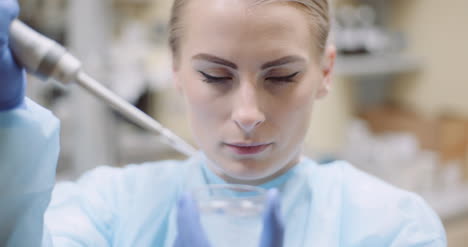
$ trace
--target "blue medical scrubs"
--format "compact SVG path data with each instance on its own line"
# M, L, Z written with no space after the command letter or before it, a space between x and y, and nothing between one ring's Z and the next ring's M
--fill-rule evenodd
M84 246L121 247L172 246L176 235L176 203L181 193L202 185L225 182L207 168L205 155L201 152L185 161L167 161L130 165L123 168L99 167L86 173L77 181L55 184L55 172L59 148L59 121L48 111L28 99L24 108L0 113L0 246L16 247L47 246L73 247ZM365 247L388 246L397 247L446 246L445 232L439 218L419 196L399 189L360 171L344 161L339 161L323 166L306 157L297 165L284 174L262 185L263 188L279 188L282 198L282 212L286 226L285 247L307 246L324 247Z

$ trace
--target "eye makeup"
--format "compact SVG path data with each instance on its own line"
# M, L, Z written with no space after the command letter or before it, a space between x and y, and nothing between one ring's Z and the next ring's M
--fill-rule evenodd
M296 72L286 76L276 76L266 77L265 80L273 82L294 82L295 77L301 72L298 72L300 71Z
M230 80L232 80L232 77L223 77L213 76L206 73L202 71L197 71L205 78L202 80L208 83L221 83Z
M203 81L209 83L225 83L235 79L236 70L238 69L237 65L226 60L205 54L200 54L193 57L192 64L194 70L200 74ZM258 78L275 84L280 83L288 83L297 81L297 78L305 68L306 64L306 60L296 56L288 56L263 64L261 71L258 75Z

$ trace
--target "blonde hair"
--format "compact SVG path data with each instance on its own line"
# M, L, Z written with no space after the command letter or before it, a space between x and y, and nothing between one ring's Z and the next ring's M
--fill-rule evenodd
M327 42L330 29L330 23L329 4L328 0L252 0L254 5L267 4L269 3L280 2L295 4L305 11L310 16L311 26L311 30L317 37L318 47L320 52L323 53ZM183 9L190 0L174 0L169 26L169 43L171 51L175 61L178 62L180 42L182 35L182 23Z

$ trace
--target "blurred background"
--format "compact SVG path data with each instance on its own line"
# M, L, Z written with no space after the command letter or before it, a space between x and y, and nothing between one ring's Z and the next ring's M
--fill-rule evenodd
M342 159L397 186L417 193L424 197L442 218L446 228L450 247L465 246L468 232L468 80L466 74L468 51L467 13L468 1L462 0L441 1L437 0L333 0L333 40L339 52L332 93L316 105L311 127L306 140L305 153L325 165L333 160ZM171 59L167 43L167 26L172 0L19 0L21 7L21 19L33 28L63 44L83 62L86 71L123 97L193 144L182 100L171 84ZM100 165L121 165L164 159L180 159L185 158L160 142L156 136L135 126L76 86L63 87L55 83L44 83L29 77L28 96L50 109L62 120L61 152L58 169L58 179L74 179L85 171Z

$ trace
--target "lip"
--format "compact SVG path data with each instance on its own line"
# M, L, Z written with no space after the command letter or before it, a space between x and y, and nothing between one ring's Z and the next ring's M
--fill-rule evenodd
M225 145L237 154L240 155L251 155L260 153L267 149L272 143L225 143Z

